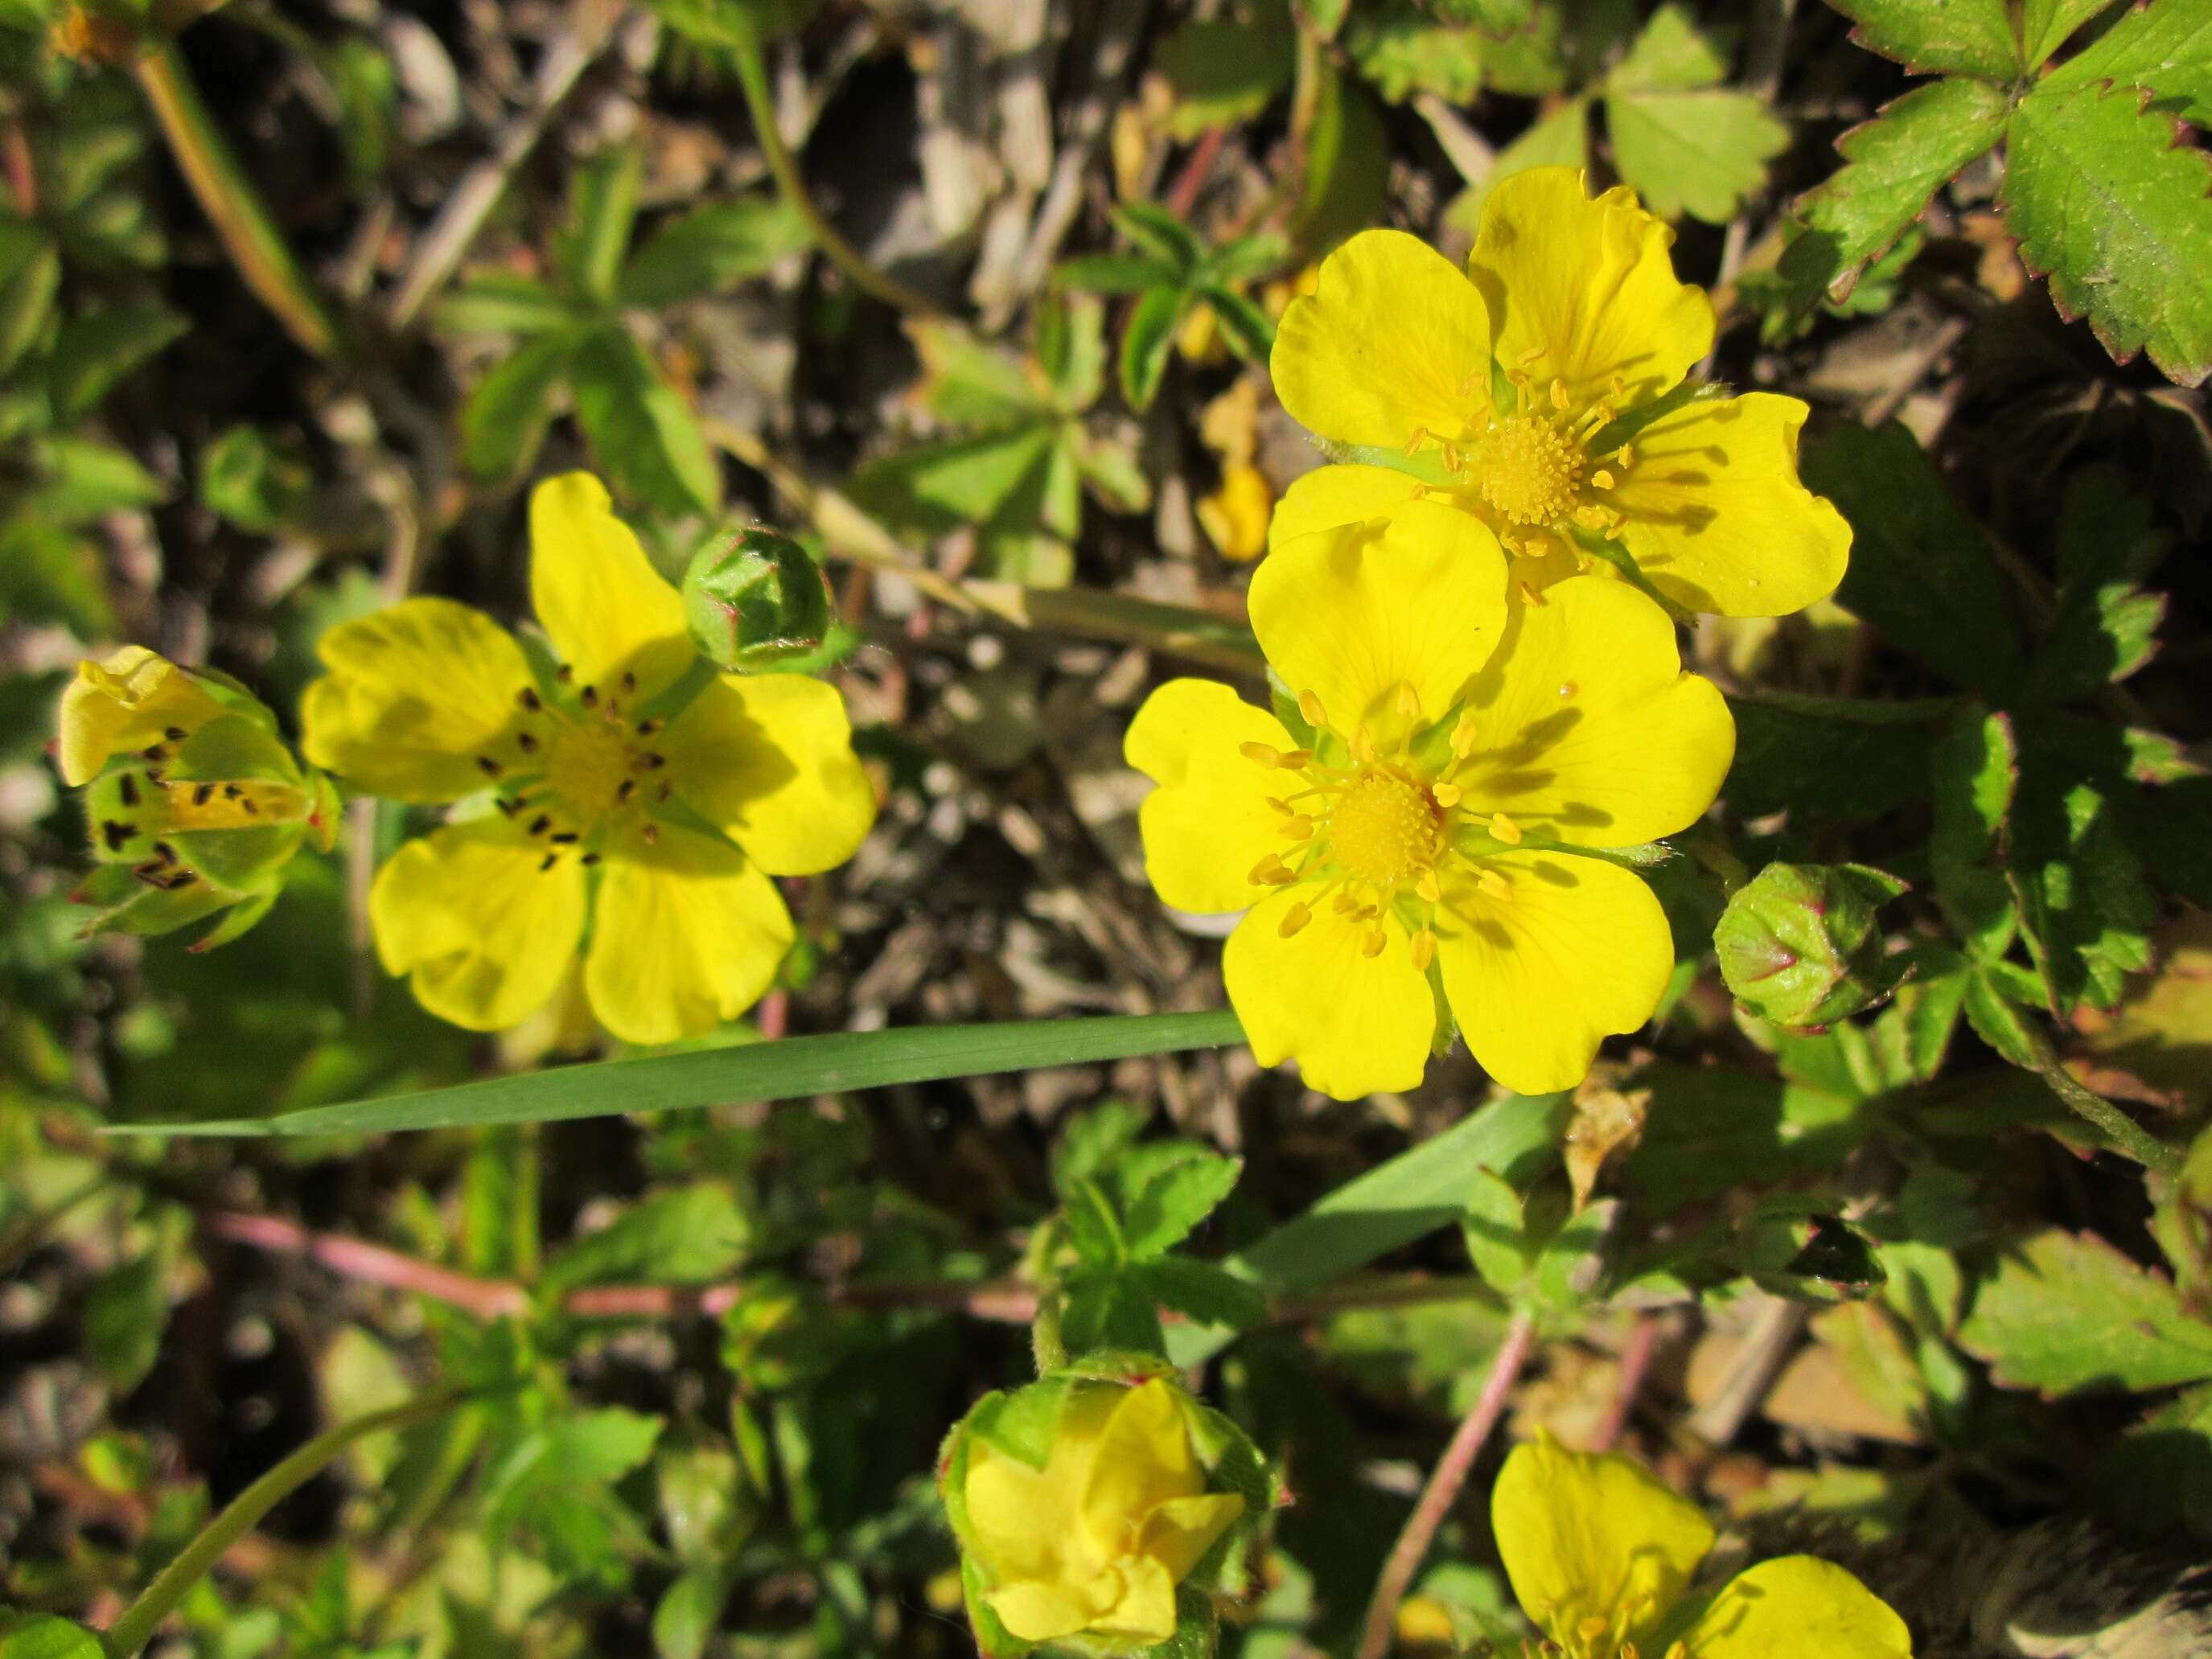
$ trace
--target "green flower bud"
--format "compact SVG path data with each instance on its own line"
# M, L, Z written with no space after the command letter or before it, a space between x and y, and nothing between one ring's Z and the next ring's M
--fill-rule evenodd
M1131 1355L1109 1375L1096 1374L1097 1355L1082 1367L1054 1372L1033 1385L981 1400L950 1436L939 1468L939 1491L962 1550L963 1589L981 1650L995 1659L1050 1643L1090 1655L1122 1655L1174 1640L1194 1642L1188 1651L1212 1651L1216 1617L1212 1592L1242 1590L1250 1523L1278 1501L1274 1478L1241 1429L1189 1396L1158 1361Z
M761 672L820 647L829 629L829 595L822 574L808 554L792 539L756 526L700 549L686 571L682 589L688 625L698 650L720 667L740 673Z
M1906 972L1903 958L1887 957L1875 914L1881 903L1905 890L1905 884L1878 870L1858 865L1828 866L1771 864L1730 899L1715 930L1714 940L1724 980L1738 1002L1747 1011L1788 1028L1819 1027L1850 1015L1893 990Z
M278 736L275 714L237 683L211 671L185 669L133 646L100 663L84 661L62 698L56 752L66 781L82 787L95 866L72 898L99 911L83 931L160 935L220 915L222 921L192 948L204 951L240 936L265 914L281 890L283 868L307 839L327 851L334 842L341 805L327 777L299 762Z

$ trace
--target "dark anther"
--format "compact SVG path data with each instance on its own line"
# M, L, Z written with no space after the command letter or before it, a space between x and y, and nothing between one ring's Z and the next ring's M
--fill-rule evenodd
M499 811L506 817L511 819L519 814L521 809L521 805L520 801L501 796L496 802Z
M196 878L192 872L186 870L179 870L173 875L157 884L166 890L175 891L192 885Z
M177 855L173 846L166 842L156 842L155 845L155 862L161 865L172 865L177 862Z
M595 852L584 854L579 861L586 867L596 866L602 861L602 855Z
M540 812L527 827L527 833L534 836L544 833L550 825L550 820L548 815Z
M112 819L102 821L100 828L103 839L110 853L118 853L133 834L132 827L125 823Z
M641 827L641 835L645 842L649 845L657 843L659 837L658 826L649 823Z
M622 684L623 691L627 694L635 692L637 687L637 680L634 672L625 672L623 677Z
M655 769L664 767L666 763L665 757L656 752L648 752L643 757L644 763L647 768Z
M158 889L165 888L166 884L161 866L143 864L132 866L131 872L134 877L146 885Z
M579 698L585 707L590 708L597 706L599 696L596 687L587 684L581 690Z
M167 751L161 744L154 744L141 751L142 758L151 763L158 763L167 758Z
M173 744L182 743L188 735L184 729L173 726L165 728L164 737L167 741Z
M258 816L260 809L253 799L241 796L240 804L243 811L249 816Z
M571 831L556 832L549 838L553 844L559 845L574 844L581 838L579 833Z
M216 786L212 783L204 782L195 787L192 794L192 804L196 806L204 806L213 796Z
M125 805L135 808L139 803L139 796L135 779L130 774L124 774L118 778L119 796Z
M669 799L672 793L672 786L664 781L659 787L656 799L662 801Z
M556 864L559 855L555 853L548 853L538 867L541 873L550 870Z
M533 688L525 687L519 692L519 701L522 708L532 713L540 712L542 706L541 698Z
M488 756L477 757L477 763L479 769L489 777L496 777L500 775L502 769L496 760Z
M240 799L243 793L240 786L234 783L228 783L222 786L222 793L227 799L235 800Z
M623 779L617 787L616 796L618 804L626 804L635 788L635 780Z
M557 682L564 685L572 682L574 672L572 666L563 664L557 668L556 676Z
M641 737L647 737L654 734L661 729L664 722L657 719L647 719L638 722L635 728L636 734Z
M536 753L539 746L538 740L532 734L526 732L518 734L517 739L520 748L526 753Z

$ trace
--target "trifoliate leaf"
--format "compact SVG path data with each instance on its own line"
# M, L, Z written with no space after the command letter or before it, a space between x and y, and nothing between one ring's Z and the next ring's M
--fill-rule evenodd
M706 205L663 224L631 258L621 275L617 297L622 305L655 308L726 290L769 270L778 259L808 246L810 237L804 219L779 198L753 198Z
M1296 34L1287 28L1220 21L1188 21L1159 43L1153 62L1174 93L1175 104L1167 125L1171 137L1187 141L1210 129L1228 127L1258 115L1273 98L1291 85Z
M670 514L712 514L721 500L720 474L696 418L684 398L661 379L637 341L620 327L608 327L586 337L574 357L573 388L578 418L616 492Z
M1261 1322L1268 1313L1265 1297L1255 1285L1212 1264L1181 1257L1161 1257L1141 1264L1132 1271L1156 1303L1202 1325L1242 1329Z
M1999 1383L2059 1395L2099 1389L2148 1390L2212 1376L2212 1325L2188 1316L2168 1280L2138 1266L2100 1238L2052 1230L2032 1236L2003 1250L1991 1275L1976 1289L1972 1310L1958 1333L1961 1346L1990 1364Z
M1790 132L1753 94L1724 90L1651 93L1610 93L1606 100L1607 125L1618 167L1653 213L1673 219L1686 212L1706 222L1724 222L1765 183L1766 161L1789 147Z
M1127 1245L1132 1258L1159 1256L1180 1243L1227 1198L1243 1170L1238 1159L1198 1152L1171 1164L1148 1181L1129 1201L1127 1216Z
M1656 10L1624 58L1606 79L1608 93L1684 91L1715 86L1727 76L1728 54L1713 37L1700 30L1689 11L1670 1Z
M1146 292L1134 308L1123 336L1120 358L1121 381L1125 398L1133 409L1141 411L1150 407L1166 368L1183 310L1186 297L1179 289L1158 289Z
M2121 581L2081 586L2065 594L2031 675L2027 694L2031 700L2055 705L2091 696L2102 685L2125 678L2142 667L2157 651L2155 634L2166 614L2166 598Z
M2197 386L2212 372L2212 288L2203 276L2212 266L2212 159L2180 142L2184 129L2144 91L2086 86L2057 92L2040 87L2021 100L2009 125L2007 173L1998 197L2026 265L2049 276L2054 301L2065 317L2086 315L2097 337L2118 362L2144 351L2164 374L2182 385Z
M1390 102L1405 103L1419 93L1431 93L1453 105L1471 102L1482 88L1486 38L1474 28L1439 22L1432 9L1417 6L1410 0L1390 0L1379 9L1355 16L1345 42L1363 76Z
M460 414L461 457L465 470L480 479L508 479L519 475L536 456L555 413L554 397L568 375L577 345L574 336L557 334L530 341L495 366L471 393Z
M2007 860L2020 890L2021 926L2054 1009L2063 1015L2082 1000L2109 1008L2119 997L2126 976L2148 967L2151 955L2148 933L2157 903L2142 875L2142 861L2119 828L2117 811L2103 793L2091 784L2069 782L2063 768L2047 763L2031 771L2012 814Z
M2038 67L2085 22L2110 6L2112 0L2025 0L2021 5L2019 33L2021 66L2031 70Z
M1997 80L2010 78L2018 67L2018 49L2005 0L1830 0L1834 8L1857 23L1851 38L1867 49L1897 60L1914 72L1963 74Z
M1831 299L1845 298L1865 264L1892 244L1916 220L1934 191L1998 140L2010 107L2003 92L1984 82L1959 77L1922 87L1885 106L1875 119L1845 132L1836 146L1847 163L1797 203L1796 212L1804 228L1783 255L1778 269L1792 289L1792 304L1802 311L1824 293Z
M64 323L58 331L47 372L55 410L62 419L72 419L94 408L117 382L184 333L190 325L183 315L159 304L114 306Z
M2150 0L2129 9L2100 40L2051 72L2039 90L2057 93L2104 82L2146 88L2154 92L2160 106L2201 125L2212 125L2212 13L2195 0Z
M2009 716L1974 703L1962 708L1933 750L1934 825L1929 856L1939 903L1971 954L1987 960L2001 957L2014 936L2012 898L1997 861L2001 837L2008 820L2018 781L2018 751Z

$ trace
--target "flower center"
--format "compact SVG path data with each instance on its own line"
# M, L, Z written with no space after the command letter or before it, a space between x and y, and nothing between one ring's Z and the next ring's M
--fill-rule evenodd
M1355 777L1328 817L1329 842L1337 858L1350 874L1382 888L1402 882L1432 866L1441 848L1441 811L1427 790L1392 772L1368 769Z
M1480 492L1486 501L1510 522L1522 526L1547 526L1568 514L1575 505L1583 482L1585 459L1580 442L1541 414L1518 414L1500 421L1482 441L1478 459Z
M546 760L546 782L550 789L580 817L594 820L612 811L624 799L623 785L633 784L636 759L622 728L611 722L595 721L566 725L551 744Z

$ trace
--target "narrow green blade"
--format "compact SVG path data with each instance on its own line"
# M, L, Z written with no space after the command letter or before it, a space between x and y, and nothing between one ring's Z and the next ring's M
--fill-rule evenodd
M338 1134L553 1121L657 1110L696 1109L728 1102L777 1100L875 1087L1229 1045L1243 1041L1243 1030L1231 1010L1200 1012L1024 1021L801 1036L749 1046L577 1066L389 1097L297 1110L265 1118L111 1126L111 1133L240 1137Z

